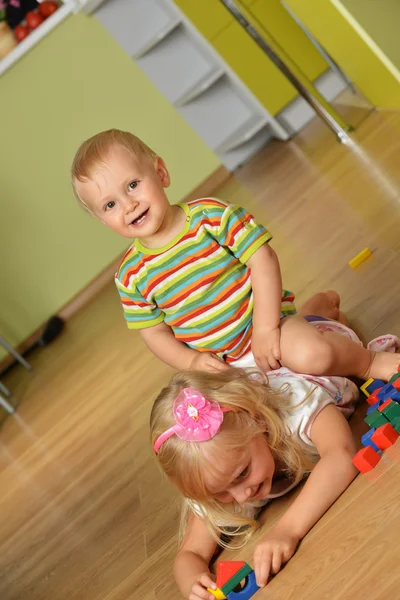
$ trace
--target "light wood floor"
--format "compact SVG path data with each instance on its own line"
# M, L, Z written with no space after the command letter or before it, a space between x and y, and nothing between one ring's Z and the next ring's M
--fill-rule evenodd
M171 574L179 510L175 494L156 469L148 443L148 413L154 397L171 372L147 352L137 333L126 331L116 291L111 282L91 305L70 321L63 337L31 358L35 369L32 376L17 367L6 380L19 400L18 413L4 422L0 435L0 600L170 600L180 598ZM319 289L336 288L342 295L344 309L365 338L388 332L400 334L399 302L400 292L400 199L399 184L400 150L400 114L373 113L353 136L353 146L339 146L321 124L314 123L292 143L274 142L215 194L246 206L274 232L274 246L280 257L286 288L296 290L299 303ZM385 456L369 478L359 476L304 540L294 558L258 597L274 599L341 600L394 600L400 597L398 550L400 535L400 444ZM374 257L353 272L346 262L367 245L374 251ZM264 532L290 500L289 496L267 508L262 518ZM237 555L252 563L253 542ZM363 426L359 414L354 421L358 439Z

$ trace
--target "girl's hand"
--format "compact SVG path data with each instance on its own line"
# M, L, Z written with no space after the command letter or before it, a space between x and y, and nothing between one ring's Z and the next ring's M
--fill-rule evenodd
M271 330L260 329L254 328L252 338L252 350L257 366L262 370L266 372L272 370L280 368L281 353L280 346L280 341L281 331L279 327Z
M255 572L257 585L262 588L267 584L270 574L275 574L280 570L281 566L289 560L293 555L300 540L298 537L292 534L288 530L279 529L279 525L276 525L257 546L254 555Z
M191 361L190 365L190 369L195 370L206 371L214 373L220 371L222 371L230 368L225 362L216 355L212 353L208 352L200 352L196 351L196 355L194 357Z
M217 589L215 582L210 572L206 572L197 576L197 577L193 585L189 596L189 600L215 600L215 598L206 588Z

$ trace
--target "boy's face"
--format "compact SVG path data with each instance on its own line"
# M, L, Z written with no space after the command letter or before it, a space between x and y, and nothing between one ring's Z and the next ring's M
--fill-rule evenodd
M116 146L110 150L104 164L99 165L89 180L82 182L76 181L76 188L79 196L96 217L118 234L127 238L138 238L146 244L146 240L158 233L162 234L167 225L170 206L164 190L170 183L169 173L162 159L158 157L154 159L144 157L140 159L135 157L125 148L121 146Z

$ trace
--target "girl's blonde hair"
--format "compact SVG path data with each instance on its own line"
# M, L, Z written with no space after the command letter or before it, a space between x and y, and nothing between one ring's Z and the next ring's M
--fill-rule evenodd
M153 160L157 157L156 153L134 134L116 129L111 129L99 133L82 143L75 155L71 170L72 185L74 193L80 204L87 212L91 213L90 209L79 196L76 187L76 181L84 182L91 178L94 170L101 164L105 164L107 156L111 148L117 146L121 146L125 148L136 158L140 160L142 159Z
M290 387L287 383L277 392L268 385L268 378L257 369L247 370L233 368L216 374L200 372L181 372L173 376L169 383L160 393L154 403L151 414L150 423L152 446L159 436L175 423L173 412L174 401L183 388L190 387L199 390L204 397L230 409L225 415L220 431L208 442L190 442L181 440L177 435L170 437L160 448L157 457L159 464L164 472L185 498L182 514L180 536L184 535L188 518L193 512L202 516L214 538L225 547L242 547L257 528L257 522L241 515L235 502L228 505L213 498L205 483L205 472L218 477L218 458L229 452L245 448L257 435L264 434L274 459L285 466L283 471L297 482L311 469L315 454L304 444L294 439L287 428L284 416L293 409L289 406ZM230 536L229 545L220 537Z

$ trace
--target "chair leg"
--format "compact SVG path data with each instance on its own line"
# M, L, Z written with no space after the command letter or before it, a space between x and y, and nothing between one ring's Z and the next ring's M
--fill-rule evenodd
M6 397L10 398L12 394L11 392L7 387L7 386L0 381L0 393L3 393Z
M4 397L0 395L0 405L5 409L7 413L12 414L16 413L14 408Z
M28 370L32 370L32 366L14 349L1 335L0 337L0 344L19 362Z

